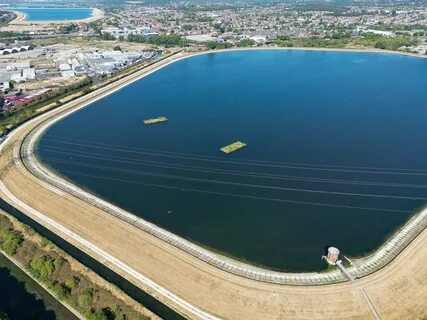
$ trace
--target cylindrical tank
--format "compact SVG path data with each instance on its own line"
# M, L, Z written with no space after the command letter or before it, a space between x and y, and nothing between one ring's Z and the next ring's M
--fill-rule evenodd
M340 251L335 247L329 247L328 249L328 253L327 258L328 262L332 264L335 264L338 259Z

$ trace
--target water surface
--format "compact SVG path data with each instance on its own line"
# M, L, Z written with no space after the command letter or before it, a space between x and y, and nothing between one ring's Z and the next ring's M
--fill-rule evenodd
M41 287L0 253L0 319L17 320L74 320L78 318Z
M43 7L37 8L33 7L29 8L25 7L26 8L17 8L15 9L26 14L25 21L49 21L72 20L79 20L88 18L92 16L93 10L92 8L61 8Z
M347 256L358 256L368 253L378 246L416 210L423 206L427 197L427 150L424 146L427 116L427 60L395 55L346 52L280 51L271 50L207 54L179 61L103 99L63 120L48 130L38 146L41 160L69 179L108 200L138 215L186 238L230 256L275 269L296 271L321 269L325 264L319 259L328 245L338 246ZM249 145L244 149L229 155L222 154L218 148L240 139ZM170 120L164 124L144 126L143 119L164 115Z

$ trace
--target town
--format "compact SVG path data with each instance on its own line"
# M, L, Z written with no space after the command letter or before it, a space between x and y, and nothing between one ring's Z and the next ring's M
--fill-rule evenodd
M0 38L0 90L2 90L1 111L4 115L10 114L16 106L22 104L39 95L47 93L57 87L73 84L86 77L107 76L122 68L155 58L166 49L181 49L189 52L237 47L329 48L390 50L422 55L427 54L427 8L421 4L416 6L403 4L398 2L380 5L361 4L348 6L330 3L272 4L183 3L159 5L153 4L142 5L138 2L129 2L119 6L101 2L102 13L99 18L89 22L39 23L24 22L9 11L1 11Z

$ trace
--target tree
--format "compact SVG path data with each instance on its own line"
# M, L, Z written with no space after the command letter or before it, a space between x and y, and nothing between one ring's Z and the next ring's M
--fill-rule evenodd
M208 49L212 50L217 48L218 44L218 42L216 41L209 40L211 41L206 41L206 43L205 44Z
M54 261L52 258L45 256L37 256L30 261L30 266L29 264L30 269L35 276L40 278L42 279L46 279L50 276L51 276L55 269Z
M380 41L375 44L375 48L382 49L386 49L386 46L384 42L382 41Z
M115 51L122 51L121 47L118 45L117 45L112 49Z
M249 39L242 39L238 44L237 42L237 46L240 47L247 47L252 46L256 43L253 40Z
M85 314L85 315L88 320L108 320L107 314L103 311L105 310L97 310L95 311L91 311Z
M90 290L86 290L85 292L80 295L79 294L78 300L78 304L83 307L88 305L92 302L93 298L93 295L91 291Z
M0 231L0 240L1 248L9 255L14 255L24 239L21 233L17 231L9 229L4 229Z
M193 29L193 26L190 24L184 24L182 27L183 30L188 31Z
M78 284L79 283L79 279L76 277L72 276L70 277L65 281L65 285L69 288L71 289L75 288Z
M181 46L185 46L186 44L186 39L185 39L178 35L172 34L168 35L161 35L149 37L148 40L149 43L157 45L163 45L166 47Z
M59 283L55 283L52 288L55 294L59 299L60 300L65 300L69 298L70 296L70 290L63 284Z
M111 34L107 32L105 32L101 34L100 37L103 40L112 41L117 39Z

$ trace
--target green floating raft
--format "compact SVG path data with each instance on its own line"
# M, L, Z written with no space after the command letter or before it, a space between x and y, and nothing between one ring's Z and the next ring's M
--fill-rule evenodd
M166 117L159 117L155 118L149 119L144 120L144 124L147 125L155 124L165 122L169 121L168 120Z
M239 141L237 141L229 145L225 146L220 149L221 151L227 154L234 152L247 146L247 144L243 142Z

